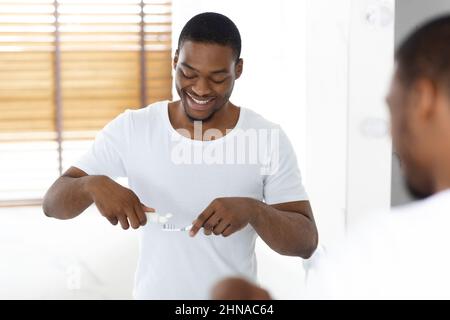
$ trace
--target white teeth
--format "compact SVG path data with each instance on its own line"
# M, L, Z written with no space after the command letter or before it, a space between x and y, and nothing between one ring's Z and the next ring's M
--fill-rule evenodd
M192 100L196 103L199 104L204 105L210 102L213 98L207 99L209 100L203 100L205 101L195 99L193 96L188 93L187 93Z
M193 98L194 102L196 102L198 104L202 104L203 105L208 103L208 101L200 101Z

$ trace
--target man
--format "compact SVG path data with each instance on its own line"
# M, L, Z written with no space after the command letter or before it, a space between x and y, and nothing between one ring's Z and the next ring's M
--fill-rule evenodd
M397 64L387 101L390 110L393 142L394 148L401 161L408 188L418 201L392 210L386 213L375 213L350 230L346 240L327 250L327 258L317 260L318 266L309 276L307 297L316 298L393 299L450 299L450 254L448 248L450 241L450 145L450 16L445 16L419 27L396 51ZM251 293L245 298L251 299L264 294L263 290L245 281L238 282L234 279L220 282L214 289L213 298L224 299L238 291Z
M396 69L387 101L391 117L391 129L394 149L400 159L408 188L418 201L408 205L396 208L385 214L376 214L373 218L363 222L349 233L345 255L340 255L340 265L345 271L347 281L336 297L354 298L409 299L450 298L450 277L448 271L450 267L450 256L448 252L450 217L450 16L446 16L427 23L416 30L401 44L396 53ZM359 265L353 264L356 256ZM358 247L353 244L360 240Z
M294 151L286 136L281 129L249 109L235 106L229 99L236 81L242 74L243 61L240 57L241 41L238 29L230 19L217 13L203 13L192 18L182 30L173 62L176 88L181 100L172 102L159 102L142 109L123 113L106 126L99 134L89 152L55 182L46 194L43 207L46 215L61 219L74 218L93 203L112 224L120 223L123 228L143 226L134 294L137 299L204 299L215 282L226 276L239 275L254 281L256 274L255 241L258 234L272 249L281 254L309 258L317 246L318 237L310 205L303 187ZM172 213L170 223L175 227L192 226L189 238L185 232L166 232L156 223L146 223L146 210L151 216L155 208L158 213ZM128 177L130 189L117 184L113 179L120 176Z

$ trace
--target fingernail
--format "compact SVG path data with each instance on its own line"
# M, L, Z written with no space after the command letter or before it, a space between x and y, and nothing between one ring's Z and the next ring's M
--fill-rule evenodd
M190 231L189 234L192 238L194 236L194 232L192 231Z

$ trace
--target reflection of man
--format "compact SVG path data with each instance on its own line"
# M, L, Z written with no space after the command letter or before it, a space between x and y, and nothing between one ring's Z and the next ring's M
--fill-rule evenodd
M396 54L397 66L387 100L391 116L393 144L402 162L402 167L411 193L420 200L408 205L396 208L385 214L377 214L366 220L350 231L346 242L333 250L328 259L321 261L309 281L310 297L325 298L450 298L450 254L448 248L450 241L450 147L450 15L426 24L414 32L399 48ZM240 286L250 285L246 282L237 283L234 279L233 282L222 281L218 287L228 289L228 293L216 290L215 297L225 298ZM252 290L247 287L246 291L253 294L257 289ZM246 297L253 298L254 294Z
M135 298L199 299L207 297L212 284L223 277L237 275L252 279L256 277L255 241L258 234L272 249L282 254L308 258L317 246L317 233L309 202L303 187L294 152L285 134L280 128L249 109L237 107L229 101L235 81L242 73L243 61L240 57L241 45L239 31L231 20L220 14L206 13L193 17L182 30L174 59L175 81L180 100L173 102L159 102L140 110L125 112L110 123L99 133L92 148L50 188L45 198L44 209L47 215L61 219L74 218L94 202L101 213L113 224L120 223L123 228L145 226L142 233L139 264L136 275ZM158 213L172 213L169 223L181 228L194 222L189 238L185 232L164 232L157 223L146 223L145 211L153 211L154 207ZM128 176L130 189L124 188L111 179L120 176ZM232 145L234 140L242 141L243 134L246 145ZM254 159L255 153L262 161L247 161L245 156ZM277 134L260 135L263 131Z

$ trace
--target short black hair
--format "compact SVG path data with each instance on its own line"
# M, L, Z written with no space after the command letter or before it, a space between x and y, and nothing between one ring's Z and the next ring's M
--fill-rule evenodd
M205 12L192 17L183 28L180 34L178 42L178 49L181 49L183 42L190 41L208 43L212 43L232 47L237 62L239 60L241 52L241 37L238 29L231 19L221 14L212 12Z
M424 24L416 29L398 48L396 52L396 58L400 80L404 85L409 86L422 77L428 78L438 86L442 88L450 95L450 15L445 15Z

